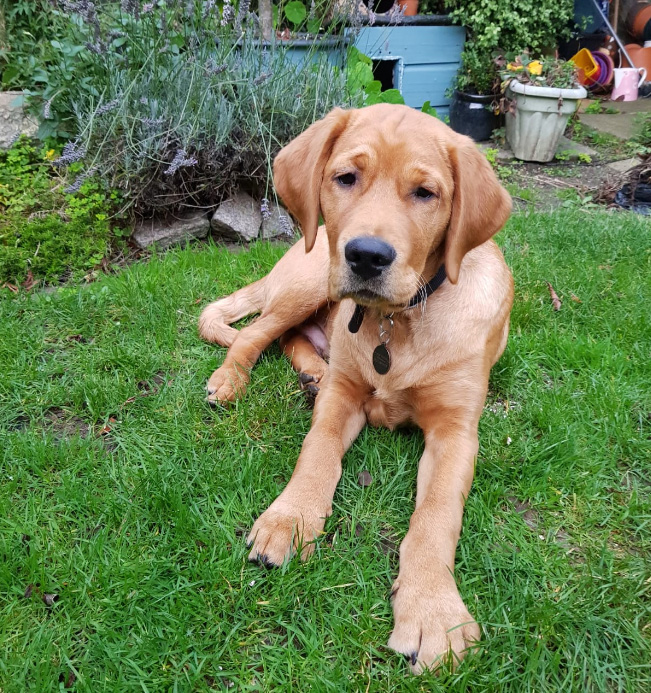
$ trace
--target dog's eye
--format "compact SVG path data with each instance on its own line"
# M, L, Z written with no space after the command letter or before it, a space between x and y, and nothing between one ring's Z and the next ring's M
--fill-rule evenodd
M435 197L435 194L431 191L421 186L416 189L414 193L416 197L426 200Z
M349 187L353 185L356 181L356 175L353 173L345 173L335 177L339 184L345 187Z

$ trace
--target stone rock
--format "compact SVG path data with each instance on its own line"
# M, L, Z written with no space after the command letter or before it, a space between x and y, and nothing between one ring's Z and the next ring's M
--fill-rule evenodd
M262 239L283 238L289 240L293 239L295 234L295 230L293 222L286 210L274 203L270 203L270 216L262 220Z
M619 173L626 173L640 164L641 160L636 157L609 163L608 167Z
M34 119L26 114L23 107L24 96L23 92L11 91L6 92L0 92L0 149L8 149L18 137L22 134L29 136L34 136L38 130L38 122Z
M564 136L562 136L557 147L556 156L558 158L560 153L562 159L566 155L569 161L578 161L580 155L585 155L593 158L599 155L597 151L585 145L570 140Z
M176 244L183 244L196 239L206 238L210 229L210 220L204 215L194 215L170 221L163 221L155 219L145 220L137 225L131 237L137 246L143 249L148 247L155 243L157 247L163 249Z
M240 192L233 197L222 203L214 213L211 222L211 227L217 235L241 242L248 242L258 237L262 223L262 216L259 204L246 193Z

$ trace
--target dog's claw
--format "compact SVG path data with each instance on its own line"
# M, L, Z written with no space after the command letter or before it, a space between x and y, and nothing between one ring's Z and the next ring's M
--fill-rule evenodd
M257 562L261 564L263 566L268 569L275 568L276 564L268 558L266 554L262 554L264 555L258 555L257 560Z
M314 376L308 373L302 372L301 371L298 375L299 380L302 385L306 385L307 384L315 381L315 380Z
M417 652L412 652L410 656L410 659L412 666L415 666L417 662Z

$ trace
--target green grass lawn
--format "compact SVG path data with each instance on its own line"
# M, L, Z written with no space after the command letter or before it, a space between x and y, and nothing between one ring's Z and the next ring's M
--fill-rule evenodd
M0 306L0 692L72 690L83 691L411 691L444 688L453 691L651 691L651 460L650 456L651 368L651 265L649 221L634 215L564 210L555 214L516 215L498 238L516 278L516 295L509 346L492 373L490 395L480 426L480 453L457 556L457 577L462 597L483 628L483 650L452 674L409 678L405 661L385 647L393 622L388 596L398 563L396 550L414 505L416 466L423 443L419 433L365 430L347 455L327 533L310 562L268 571L247 562L244 534L289 479L311 418L293 373L275 346L258 363L248 395L232 409L211 409L203 402L203 384L225 352L198 339L195 321L203 305L269 271L283 249L261 243L238 255L205 246L173 251L90 285L14 296L3 290ZM552 310L547 280L564 301L559 313ZM364 489L356 481L361 470L369 470L374 482ZM45 594L59 597L48 607Z

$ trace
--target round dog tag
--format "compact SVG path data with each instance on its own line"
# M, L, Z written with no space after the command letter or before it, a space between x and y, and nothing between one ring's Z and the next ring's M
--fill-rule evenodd
M374 368L378 374L386 374L390 368L391 363L390 354L385 344L379 344L374 350L372 359Z

